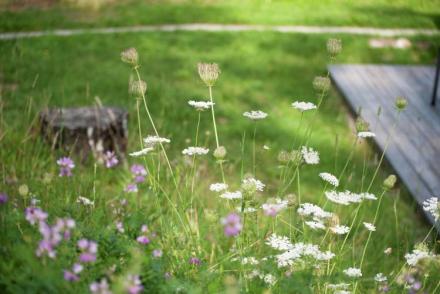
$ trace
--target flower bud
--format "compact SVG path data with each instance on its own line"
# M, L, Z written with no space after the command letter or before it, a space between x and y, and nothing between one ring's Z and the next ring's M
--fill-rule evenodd
M221 146L217 147L214 151L213 156L218 160L224 159L227 153L227 151L225 147L224 146Z
M218 78L220 73L220 70L218 64L214 63L211 64L207 63L198 63L198 72L200 77L205 84L209 87L213 86Z
M330 38L332 39L328 39L327 44L327 50L331 56L335 56L339 54L342 50L342 43L340 39Z
M395 105L398 110L399 111L403 111L407 106L407 100L403 97L398 97L395 102Z
M121 52L121 60L126 63L133 65L138 65L138 53L136 49L134 48L129 48Z
M393 188L397 180L397 179L395 175L390 175L384 180L383 185L384 189L389 190Z
M144 95L145 95L147 89L147 85L145 81L139 80L135 80L137 81L133 81L130 83L130 87L129 91L133 96L137 97L141 97Z
M318 76L314 78L313 82L313 86L315 90L323 92L329 90L331 83L330 79L328 77L324 77Z
M287 195L286 194L285 198L288 202L288 206L291 207L296 206L298 204L297 197L295 194L292 193Z

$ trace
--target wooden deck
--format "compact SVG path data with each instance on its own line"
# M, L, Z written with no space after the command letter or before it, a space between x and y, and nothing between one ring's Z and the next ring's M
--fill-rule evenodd
M422 205L424 200L433 196L440 197L440 97L438 98L436 108L430 105L433 86L435 68L428 66L370 65L334 65L329 67L332 80L338 89L346 99L353 111L357 113L361 108L361 115L370 125L370 130L376 133L375 141L382 151L386 146L387 138L391 135L386 154L386 158L418 203ZM400 114L399 121L392 133L390 133L397 114L394 103L397 96L404 96L408 101L408 107ZM381 113L378 117L378 107L382 108ZM433 224L433 217L427 217Z

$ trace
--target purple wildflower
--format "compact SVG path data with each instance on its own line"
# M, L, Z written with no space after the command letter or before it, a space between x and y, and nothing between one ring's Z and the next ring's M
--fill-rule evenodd
M85 263L93 262L96 261L97 245L97 243L86 239L82 239L78 241L78 246L82 252L81 253L79 257L80 262Z
M119 161L117 157L116 156L114 151L107 151L104 155L105 165L107 168L111 168L119 163Z
M195 257L191 257L189 260L189 264L192 265L200 266L199 265L201 264L201 260L199 258Z
M120 221L116 223L116 230L120 233L124 233L125 231L122 221L121 223Z
M78 275L77 275L74 273L70 271L66 270L64 270L64 279L67 281L71 282L78 281L79 279Z
M140 278L138 275L131 275L131 274L127 276L125 283L125 287L126 291L130 294L137 294L142 292L143 288Z
M136 240L141 244L144 244L145 245L150 243L150 239L146 236L138 236Z
M104 278L99 282L95 282L91 284L89 288L92 293L97 294L110 294L112 293L109 288L109 285L106 279Z
M147 174L147 172L145 168L141 165L137 164L133 164L131 167L131 172L134 178L135 183L140 183L145 181L145 177Z
M158 249L154 249L152 253L153 257L158 258L162 257L163 253L162 250Z
M0 193L0 204L5 204L8 200L8 196L4 193Z
M59 176L65 176L69 177L72 176L72 172L71 171L75 166L73 160L68 157L63 157L59 159L58 159L57 163L60 168Z
M241 220L239 215L235 213L230 213L229 215L222 219L222 223L224 226L224 234L228 237L232 237L236 236L241 232L242 228Z
M138 192L138 188L136 184L128 184L126 188L125 187L125 192L130 193L134 193Z
M34 225L37 223L43 222L47 219L48 215L47 213L40 209L41 208L31 206L25 209L25 217L28 222L32 225Z

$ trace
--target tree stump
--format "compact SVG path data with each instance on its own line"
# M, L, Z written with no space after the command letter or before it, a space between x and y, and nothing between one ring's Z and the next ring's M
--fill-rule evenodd
M128 123L128 112L122 109L113 107L81 107L79 108L56 108L46 109L40 112L41 133L46 140L51 144L52 148L62 148L75 153L80 156L81 160L85 160L91 153L96 158L101 160L106 151L113 151L122 157L126 153L128 134L127 121Z

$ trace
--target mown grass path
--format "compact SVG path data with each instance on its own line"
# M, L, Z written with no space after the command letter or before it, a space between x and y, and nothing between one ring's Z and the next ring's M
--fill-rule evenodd
M440 35L440 31L435 29L419 29L411 28L401 29L383 28L361 27L353 27L349 26L345 27L327 26L295 26L291 25L283 26L255 25L217 24L192 23L194 24L173 24L136 26L122 27L92 28L84 29L61 29L38 31L0 33L0 40L8 40L15 39L32 38L48 36L68 36L90 34L115 34L128 33L151 32L195 31L220 32L232 32L255 31L267 31L283 33L320 34L340 34L359 35L388 37L407 36L436 36Z

